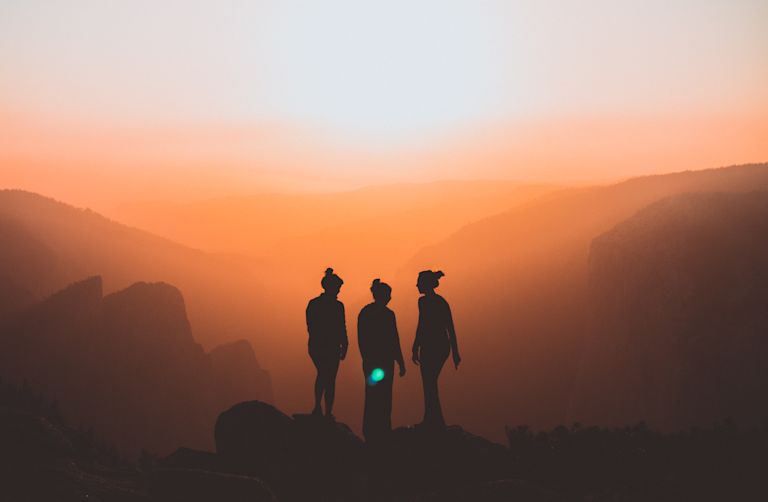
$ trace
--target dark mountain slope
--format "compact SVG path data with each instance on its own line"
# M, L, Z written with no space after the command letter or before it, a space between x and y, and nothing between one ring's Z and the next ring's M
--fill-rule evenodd
M208 447L210 442L208 433L220 409L246 398L271 399L268 374L259 367L249 343L241 341L237 347L246 353L236 365L229 366L229 379L221 378L221 366L234 357L209 356L193 338L182 295L175 287L162 283L139 283L103 298L101 278L95 277L74 284L37 304L10 317L0 328L0 375L18 381L25 380L62 404L62 413L74 422L92 425L102 435L130 454L136 454L141 447L161 453L169 452L180 444Z
M733 419L742 424L756 425L768 419L768 364L768 218L768 191L742 194L713 193L680 195L657 202L593 241L590 258L590 280L595 316L595 335L583 360L582 375L573 399L573 417L592 422L618 424L644 419L659 427L677 428Z
M410 289L419 270L429 268L441 269L446 273L440 291L452 304L465 363L460 373L445 372L447 409L457 410L454 418L483 433L493 434L495 429L488 424L488 415L502 417L507 423L551 427L564 420L581 349L586 341L589 304L587 265L590 242L596 237L658 199L678 193L716 191L742 192L768 188L768 164L749 165L638 178L607 186L571 189L548 195L512 210L467 226L445 241L423 250L404 268L399 280L401 287ZM474 389L471 400L461 399L468 387ZM405 327L415 319L398 315ZM409 305L395 306L395 311L408 311Z
M56 287L66 284L69 278L62 268L57 255L51 248L35 237L18 221L5 215L0 215L0 274L37 296L43 296L51 293Z

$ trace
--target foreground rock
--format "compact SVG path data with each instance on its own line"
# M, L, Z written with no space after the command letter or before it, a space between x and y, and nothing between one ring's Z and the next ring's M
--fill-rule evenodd
M363 465L365 458L364 445L347 426L310 415L297 415L292 418L268 404L258 401L250 401L236 405L220 415L215 428L216 449L224 466L232 472L261 476L273 486L281 497L289 499L303 499L314 494L322 493L338 497L350 497L363 493L365 476Z
M28 410L3 405L7 399L0 400L0 501L27 502L50 501L144 502L277 502L275 495L263 481L255 477L222 472L217 454L182 448L155 466L145 466L141 469L109 454L94 442L92 435L76 431L64 425L55 417L46 417ZM8 397L0 392L0 398Z
M238 404L220 415L215 430L217 452L225 469L236 473L259 476L274 488L279 497L286 500L312 500L316 499L349 500L404 494L424 495L454 487L469 487L509 477L511 467L508 449L454 427L440 432L408 428L396 429L386 441L366 446L346 425L310 415L288 416L266 403L252 401Z

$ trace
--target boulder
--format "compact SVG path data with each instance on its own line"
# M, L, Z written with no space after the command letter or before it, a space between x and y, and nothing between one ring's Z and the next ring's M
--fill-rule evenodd
M260 476L275 489L282 500L309 500L319 497L345 498L359 496L364 487L365 449L363 442L345 425L318 416L304 415L287 416L269 404L258 401L250 401L236 405L220 415L215 428L216 447L225 468L238 473Z
M264 474L270 473L275 466L287 463L290 457L290 445L296 437L295 423L291 418L267 403L256 401L247 401L236 405L220 414L216 422L214 434L217 452L224 463L237 471Z
M301 475L316 492L340 496L354 496L362 493L366 484L368 457L363 441L353 433L349 427L342 423L329 420L321 416L304 414L293 415L296 426L296 435L291 446L292 460Z

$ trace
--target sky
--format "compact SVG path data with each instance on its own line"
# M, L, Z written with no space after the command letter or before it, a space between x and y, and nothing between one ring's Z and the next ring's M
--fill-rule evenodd
M767 160L768 106L768 3L761 0L572 1L410 0L369 1L355 0L185 0L1 0L0 5L0 159L1 185L54 191L87 199L65 180L85 180L126 189L134 196L154 196L141 187L153 185L176 197L196 197L236 189L327 189L390 181L467 177L584 180L617 178L649 172Z

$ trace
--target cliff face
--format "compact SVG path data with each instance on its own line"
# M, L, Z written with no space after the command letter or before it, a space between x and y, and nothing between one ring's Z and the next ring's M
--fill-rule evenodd
M708 193L676 196L656 202L593 241L589 262L595 333L586 350L571 407L572 419L617 425L646 420L665 429L707 424L729 418L750 425L768 418L768 403L764 398L768 389L768 251L768 192L743 194Z
M411 290L413 279L420 270L438 266L448 274L441 287L442 294L449 298L461 333L472 334L459 339L466 359L482 360L483 364L461 370L461 385L477 389L470 404L455 398L454 416L473 429L489 435L494 434L493 422L487 417L503 417L507 424L527 424L537 428L557 426L565 419L579 354L590 337L589 320L590 313L587 264L592 241L658 199L688 192L709 191L747 192L758 189L768 190L768 163L727 168L641 177L610 185L572 188L552 193L463 227L447 239L423 250L403 268L394 285L396 291ZM407 326L411 305L392 300L400 323ZM498 387L500 370L504 376L504 400L491 390ZM486 412L478 415L474 410L480 404Z
M261 368L252 347L247 340L239 340L234 342L222 345L215 348L208 354L212 367L215 380L219 389L230 391L219 394L223 407L229 407L241 401L244 396L252 396L251 399L258 399L269 402L274 402L270 376L268 372Z
M103 298L101 278L95 277L75 284L14 316L0 326L0 365L3 377L19 380L25 379L34 387L62 403L62 412L74 422L93 426L97 432L132 455L142 447L159 453L169 452L181 443L210 448L209 431L221 409L241 400L256 397L271 399L268 374L261 369L248 342L240 342L225 351L231 354L218 364L226 365L227 378L221 378L222 370L212 361L223 358L206 354L193 338L182 295L175 287L162 283L139 283Z

